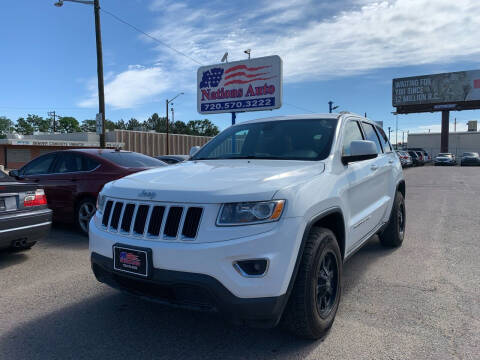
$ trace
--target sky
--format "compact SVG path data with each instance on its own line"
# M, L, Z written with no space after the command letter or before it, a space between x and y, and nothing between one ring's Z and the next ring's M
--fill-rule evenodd
M480 69L480 49L478 35L480 24L480 0L401 0L381 1L359 0L269 0L243 1L100 0L105 82L106 117L114 121L133 118L143 121L155 112L165 116L165 101L184 91L174 102L176 120L186 121L207 118L224 130L231 122L230 114L201 115L196 110L196 74L199 66L219 63L224 53L228 51L230 61L245 59L244 49L251 48L252 57L279 55L283 61L283 107L272 111L238 113L237 122L268 116L328 112L328 101L333 100L339 111L349 111L368 115L371 119L384 122L384 128L399 129L399 141L403 132L440 132L441 113L392 115L392 78L456 71ZM20 1L2 1L0 15L1 54L0 59L0 116L6 116L14 120L29 113L47 116L47 112L55 110L60 116L74 116L80 121L94 118L98 110L93 6L66 2L62 8L53 6L54 0L24 0ZM466 121L480 119L480 110L451 113L451 130L456 117L458 131L466 131ZM154 41L124 23L128 23L158 39Z

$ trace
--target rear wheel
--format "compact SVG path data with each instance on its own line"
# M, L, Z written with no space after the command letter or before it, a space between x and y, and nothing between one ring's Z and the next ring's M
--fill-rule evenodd
M86 235L88 235L88 225L91 218L95 213L96 209L96 205L95 201L91 198L88 198L81 200L77 207L76 214L76 222L78 227L80 231Z
M311 339L318 339L324 337L333 324L340 300L341 290L342 258L335 234L329 229L314 227L309 234L302 257L299 270L283 319L284 325L295 334L301 337Z
M381 244L386 247L398 247L402 245L405 233L406 218L405 203L404 198L401 192L397 192L395 198L389 222L386 229L379 235Z

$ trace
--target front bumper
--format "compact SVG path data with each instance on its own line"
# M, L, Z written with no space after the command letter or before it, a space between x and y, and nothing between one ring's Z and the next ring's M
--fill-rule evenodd
M456 165L456 162L454 161L436 161L435 160L434 165L439 166L452 166Z
M237 324L244 324L257 327L274 327L280 321L287 299L286 295L275 297L249 298L240 298L235 296L217 280L209 275L160 269L154 269L150 279L143 279L123 273L119 273L113 270L113 263L112 259L93 252L91 256L92 269L98 281L102 282L110 286L135 295L169 305L196 310L209 311L219 311L231 322Z
M89 251L113 259L113 245L119 243L136 247L151 249L153 268L209 275L217 280L235 296L244 298L275 297L285 294L295 265L303 234L306 225L304 219L299 217L282 219L273 226L271 230L261 233L229 240L212 242L180 241L140 238L105 231L96 224L94 215L89 226ZM242 276L233 266L234 262L249 259L267 259L269 263L268 271L261 277L251 278ZM253 227L258 225L248 225Z
M46 237L50 229L51 225L52 211L49 209L38 210L25 212L17 212L7 215L7 214L0 216L0 248L10 247L14 241L20 240L24 240L29 244L40 240Z

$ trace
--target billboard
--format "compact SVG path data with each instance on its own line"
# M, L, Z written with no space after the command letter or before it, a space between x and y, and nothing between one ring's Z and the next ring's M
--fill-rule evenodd
M282 59L277 55L199 67L197 74L197 109L199 113L204 114L251 111L270 110L280 108L282 99Z
M480 108L480 70L474 70L470 71L466 71L428 75L393 79L392 94L392 105L397 108L398 113L450 110L463 110Z

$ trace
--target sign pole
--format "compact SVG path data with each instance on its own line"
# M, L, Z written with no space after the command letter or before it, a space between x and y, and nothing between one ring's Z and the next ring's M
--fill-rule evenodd
M236 148L235 135L234 133L232 136L232 153L235 153ZM236 113L234 112L231 113L232 117L232 126L235 125L236 119Z
M443 110L442 113L441 135L441 144L440 149L441 147L441 152L448 152L449 131L449 110Z

